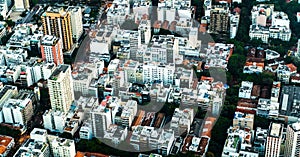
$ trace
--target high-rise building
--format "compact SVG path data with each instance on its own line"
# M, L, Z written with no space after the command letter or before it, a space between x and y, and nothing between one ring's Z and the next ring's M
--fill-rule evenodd
M297 122L287 126L287 132L285 146L284 156L289 157L296 157L300 156L300 144L299 146L300 140L300 122Z
M78 42L79 39L83 32L83 27L82 16L82 12L81 7L75 6L70 6L69 8L68 6L67 12L69 12L71 16L71 22L72 32L73 42Z
M43 31L45 35L52 35L60 38L61 40L62 38L63 46L63 50L66 51L70 50L71 49L73 44L72 35L71 20L71 16L69 12L66 12L63 8L51 7L51 5L43 15L42 14Z
M62 64L64 63L63 59L62 44L62 40L54 36L49 35L45 35L42 39L41 49L42 55L43 60L47 62L52 63L54 62L57 65Z
M97 105L93 107L89 114L90 114L90 118L92 123L92 129L94 137L99 138L103 138L105 132L109 127L110 125L114 123L115 116L118 110L119 105L118 100L118 98L116 97L107 96L106 99L103 100L100 105Z
M218 5L214 6L213 6L211 11L210 14L210 20L209 31L212 33L228 32L229 28L229 17L230 15L229 8L225 6L219 5L221 6Z
M279 157L280 153L280 148L282 136L283 128L284 127L283 124L275 123L271 123L269 127L269 129L267 139L266 146L265 157Z
M30 8L30 5L29 0L15 0L15 6L16 10L21 11L22 11L26 10Z
M65 64L60 64L54 71L48 80L49 93L50 97L51 106L52 110L59 111L66 113L68 112L72 103L74 99L73 83L71 75L71 68L70 66Z
M138 32L139 34L138 45L140 48L141 44L146 44L146 45L150 42L151 36L151 21L149 20L142 20L139 25Z

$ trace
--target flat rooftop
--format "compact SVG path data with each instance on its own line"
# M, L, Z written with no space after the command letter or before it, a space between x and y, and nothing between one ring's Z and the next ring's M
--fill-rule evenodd
M60 65L56 68L52 74L49 79L52 80L56 80L59 74L61 73L65 73L70 66L68 65L62 64Z
M278 137L280 136L282 128L282 124L275 123L271 123L269 134L269 136Z

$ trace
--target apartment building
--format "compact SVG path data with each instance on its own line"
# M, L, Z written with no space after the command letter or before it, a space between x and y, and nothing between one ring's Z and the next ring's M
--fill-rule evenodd
M33 115L33 106L31 101L30 100L30 99L21 100L17 99L9 99L3 106L2 111L3 109L3 112L4 122L10 124L17 124L21 125L26 126L27 124L31 119Z
M255 6L254 5L251 12L252 16L252 24L250 27L249 35L251 39L261 39L264 43L268 43L270 38L271 39L280 39L284 41L289 41L292 33L290 27L290 21L287 14L283 12L275 11L274 10L274 4L259 4Z
M269 127L267 139L266 146L265 157L279 157L280 153L280 147L282 138L283 124L273 123L271 123Z
M235 112L234 118L233 121L233 127L238 126L242 129L247 128L251 130L255 129L253 128L254 124L254 116L253 114L249 114L240 112Z
M75 145L75 141L73 140L62 138L61 138L57 136L48 135L47 137L49 142L51 153L53 157L60 157L65 156L72 157L76 155Z
M174 78L173 73L174 75L175 69L175 64L173 63L166 64L162 63L154 62L145 62L143 65L143 82L154 82L156 81L163 82L164 85L173 84Z
M286 156L295 157L300 155L300 148L298 144L300 141L300 123L298 122L291 124L287 126L287 132L285 145L284 156Z
M187 108L183 110L181 110L178 108L176 108L174 112L173 116L170 123L170 127L174 132L174 136L177 137L181 135L186 132L188 132L190 131L190 127L193 121L194 117L194 110L190 108Z
M61 39L54 36L49 35L45 35L42 39L41 43L41 47L42 59L48 63L54 63L57 65L63 64L64 62L62 47L63 47Z
M30 134L30 139L27 139L21 146L14 155L13 157L28 156L47 157L51 156L50 155L50 147L47 141L46 142L47 131L43 129L39 129L35 128Z
M299 93L300 87L292 86L283 86L281 91L280 98L280 114L285 115L297 117L299 116L299 109L300 101L300 97Z
M229 30L230 22L229 24L230 14L229 7L221 5L213 5L210 11L210 19L209 32L214 33L227 33Z
M73 81L71 75L71 68L69 65L61 64L54 71L48 80L49 93L50 97L51 106L52 110L55 110L60 111L65 113L69 111L71 105L74 100Z
M92 110L89 113L91 121L92 128L94 137L101 138L103 138L105 132L111 124L114 124L114 119L119 107L119 100L117 97L113 97L107 96L106 99L103 100L100 105L93 106Z
M42 16L43 29L44 35L52 35L57 37L61 39L63 44L63 51L70 51L73 45L72 34L71 17L70 13L65 11L63 8L59 8L50 6Z
M79 39L83 33L83 27L82 16L82 12L81 7L75 6L70 6L65 10L70 13L71 23L71 28L72 32L73 42L77 43Z

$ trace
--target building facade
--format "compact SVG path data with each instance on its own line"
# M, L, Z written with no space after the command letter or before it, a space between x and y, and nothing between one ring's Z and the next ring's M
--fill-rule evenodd
M299 146L300 140L300 123L298 122L290 125L288 125L287 130L286 140L285 147L284 156L288 157L295 157L300 156L300 144Z
M280 147L282 138L283 126L284 128L283 124L273 123L271 123L269 127L269 130L267 138L266 146L265 157L279 157L280 153Z
M69 7L68 7L67 11L70 12L71 18L71 22L72 32L73 42L78 42L78 41L81 36L83 32L83 27L82 16L82 12L81 7L71 6Z
M71 68L70 66L65 64L60 64L54 71L48 80L49 93L50 97L51 106L52 110L59 111L66 113L68 112L72 103L74 99L73 81L72 79L71 72Z
M61 39L58 38L54 36L47 35L42 38L41 51L43 60L50 63L55 63L56 65L63 64L64 62L63 58L62 43Z
M71 21L71 17L70 13L65 11L63 8L49 7L48 7L47 11L43 14L41 18L42 18L43 28L44 35L52 35L60 38L61 40L62 38L63 46L63 50L66 51L70 50L71 49L73 44L72 35Z

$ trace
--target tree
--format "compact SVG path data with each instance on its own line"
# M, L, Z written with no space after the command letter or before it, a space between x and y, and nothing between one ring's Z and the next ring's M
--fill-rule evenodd
M0 16L0 21L3 21L4 19L4 18L1 14Z
M6 24L10 27L14 26L15 25L15 21L14 23L11 19L7 20L6 19Z
M260 47L263 43L264 42L260 39L253 38L255 39L251 39L250 44L255 47Z
M21 17L25 17L27 14L27 10L23 11L20 15Z
M126 20L121 26L121 29L130 30L137 30L138 28L138 26L133 20L129 19L130 20Z
M230 58L228 62L228 63L227 67L229 72L230 73L235 77L241 74L243 70L243 69L246 59L247 58L243 55L237 54L233 54Z
M215 157L214 153L210 152L207 152L206 155L206 157Z
M257 127L261 127L263 129L268 129L270 122L270 120L269 119L265 117L255 116L254 121L254 127L256 128Z

